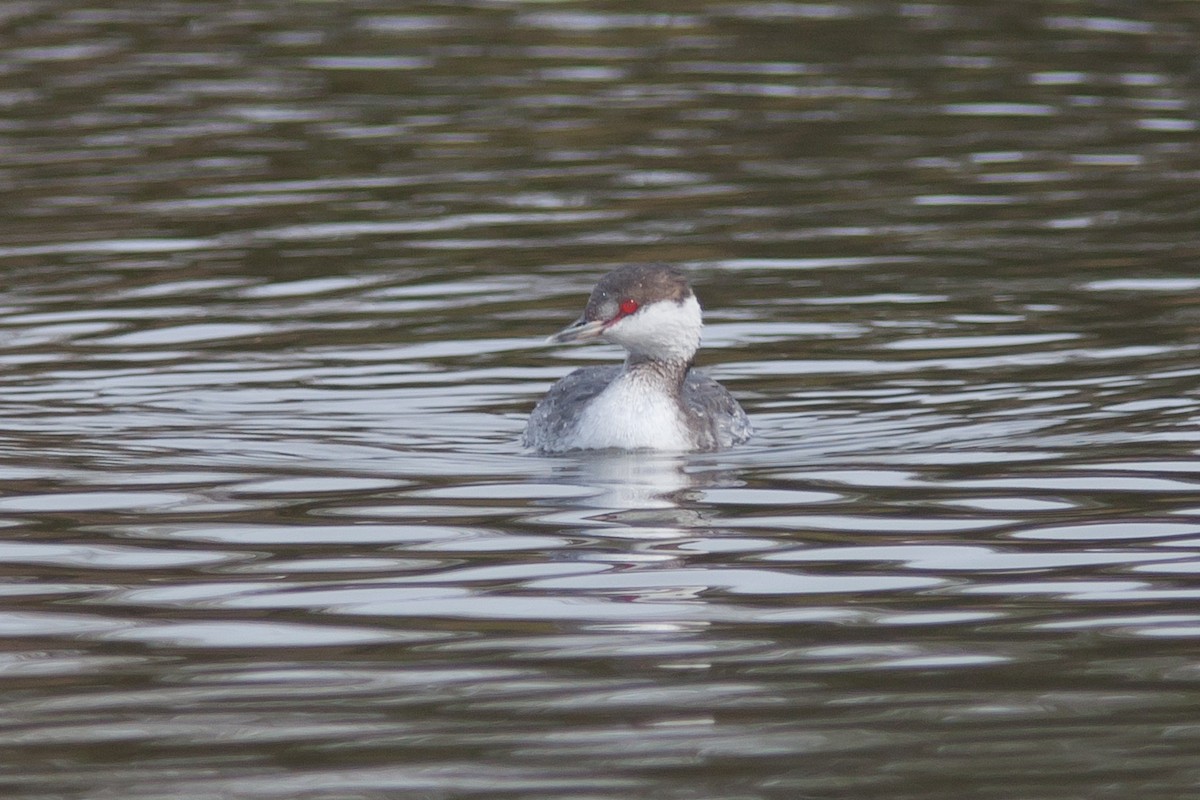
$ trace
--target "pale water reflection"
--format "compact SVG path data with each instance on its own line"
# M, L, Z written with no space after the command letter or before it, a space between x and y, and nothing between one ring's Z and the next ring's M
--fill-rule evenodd
M0 757L5 797L172 798L1012 798L1176 800L1196 794L1200 541L1197 228L1197 18L1184 4L1049 4L1021 10L976 3L731 2L639 8L518 3L397 9L394 4L83 4L49 0L0 9L0 179L10 204L0 228ZM570 368L617 358L615 350L544 348L539 343L573 317L597 277L619 263L665 261L689 269L707 311L702 365L743 400L759 434L743 448L700 455L522 453L517 441L533 402Z

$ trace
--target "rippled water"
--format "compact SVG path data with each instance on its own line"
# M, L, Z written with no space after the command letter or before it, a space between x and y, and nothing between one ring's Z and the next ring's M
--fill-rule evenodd
M0 222L0 780L6 797L171 798L1130 798L1177 800L1199 789L1200 510L1198 20L1190 4L747 2L694 4L82 3L29 0L0 9L0 183L10 203ZM540 341L576 316L595 278L617 264L651 260L686 266L707 309L705 366L743 400L760 433L750 444L719 455L534 457L516 444L527 413L547 386L576 366L616 359L612 349L545 348Z

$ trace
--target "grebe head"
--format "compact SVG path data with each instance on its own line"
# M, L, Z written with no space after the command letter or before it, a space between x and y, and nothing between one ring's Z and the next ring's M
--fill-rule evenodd
M682 271L666 265L623 266L605 275L596 285L581 317L574 323L550 338L553 343L585 342L598 339L623 346L634 359L689 363L699 346L702 323L700 307Z

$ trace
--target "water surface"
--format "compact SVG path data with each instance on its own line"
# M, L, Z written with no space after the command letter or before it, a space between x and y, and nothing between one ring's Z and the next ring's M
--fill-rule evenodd
M44 0L0 11L0 181L10 205L0 224L0 764L6 796L117 798L1012 798L1177 800L1197 791L1200 690L1200 434L1196 18L1185 4L774 3L630 4L82 4ZM619 358L612 348L542 347L544 337L576 317L596 278L618 264L655 260L688 268L707 311L703 365L743 400L759 432L746 447L703 455L524 454L517 441L532 403L571 368Z

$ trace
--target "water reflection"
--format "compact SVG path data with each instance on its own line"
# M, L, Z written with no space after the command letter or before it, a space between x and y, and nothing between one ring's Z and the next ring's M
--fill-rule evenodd
M646 453L630 454L601 451L597 453L571 456L565 459L555 478L566 485L579 485L593 488L598 491L578 500L582 508L620 512L626 511L635 512L651 509L675 509L679 507L678 492L717 481L720 477L685 471L689 460L682 456L666 453ZM670 515L661 515L665 520Z
M1019 14L978 4L730 3L642 10L521 4L401 9L381 4L193 5L170 2L97 8L56 0L5 6L0 83L0 179L13 203L0 222L0 680L5 687L0 755L14 797L384 797L419 793L524 797L843 796L933 799L997 793L998 776L1030 798L1114 795L1170 800L1192 794L1197 564L1195 178L1195 20L1167 2L1092 9L1059 1ZM760 434L747 446L712 456L529 456L516 445L529 408L553 381L604 349L563 353L531 348L615 264L658 260L687 267L707 305L703 366L744 401Z

